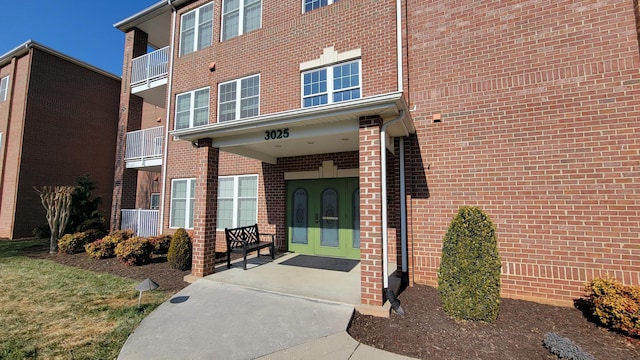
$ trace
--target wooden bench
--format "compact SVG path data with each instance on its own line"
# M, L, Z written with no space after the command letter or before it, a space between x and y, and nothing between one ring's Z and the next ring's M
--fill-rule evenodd
M231 268L231 252L243 253L243 267L246 271L247 258L247 254L254 251L258 251L258 258L260 255L260 250L264 248L269 248L270 254L273 260L275 257L275 248L274 244L275 236L274 234L260 234L258 230L258 224L230 229L225 227L225 235L227 246L227 267ZM269 237L270 241L261 241L260 237Z

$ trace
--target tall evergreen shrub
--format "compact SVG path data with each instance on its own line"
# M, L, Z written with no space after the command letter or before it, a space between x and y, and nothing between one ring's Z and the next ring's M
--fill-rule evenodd
M179 228L174 234L171 240L167 257L167 261L172 268L180 270L187 270L191 268L192 256L192 245L188 233L183 228Z
M458 319L477 320L492 322L498 317L500 293L500 274L501 264L496 242L495 227L489 217L479 207L462 206L452 221L444 238L438 281L439 291L443 309L450 315Z

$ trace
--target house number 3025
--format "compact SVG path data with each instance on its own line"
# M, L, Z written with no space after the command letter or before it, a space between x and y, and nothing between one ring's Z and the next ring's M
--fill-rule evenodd
M265 140L271 140L287 138L289 137L289 131L288 127L283 129L278 129L265 131Z

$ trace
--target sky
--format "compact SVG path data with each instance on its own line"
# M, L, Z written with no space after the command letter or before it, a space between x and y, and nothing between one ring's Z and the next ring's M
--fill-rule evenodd
M112 25L158 2L157 0L0 0L0 7L3 15L0 21L0 57L28 40L32 40L49 48L107 71L121 77L125 34Z

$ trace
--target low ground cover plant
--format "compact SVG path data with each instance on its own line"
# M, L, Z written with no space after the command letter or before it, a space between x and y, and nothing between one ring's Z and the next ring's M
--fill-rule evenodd
M603 325L613 330L621 332L636 337L640 336L640 286L633 286L625 285L613 278L606 277L604 278L596 278L586 285L585 290L587 294L584 299L592 315Z

